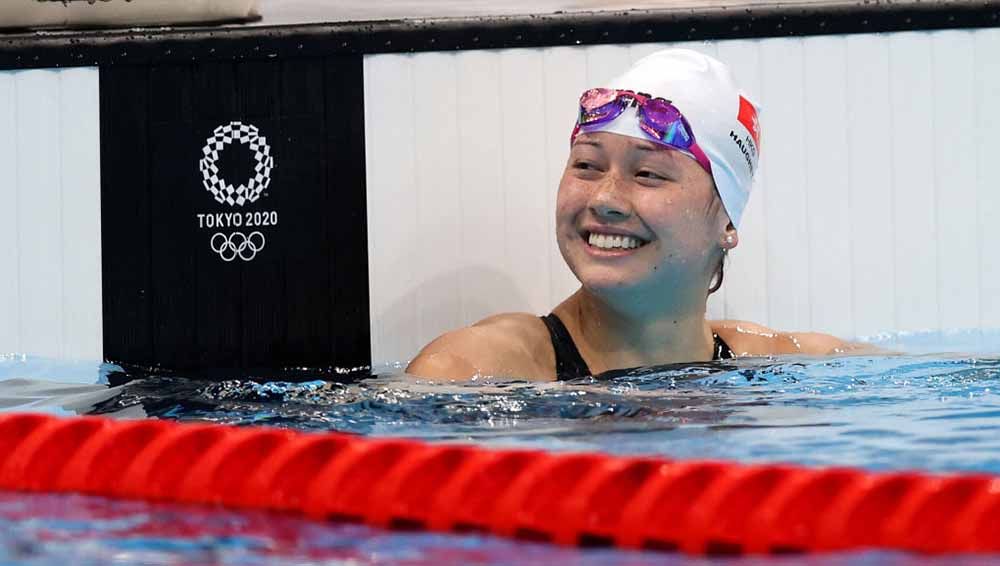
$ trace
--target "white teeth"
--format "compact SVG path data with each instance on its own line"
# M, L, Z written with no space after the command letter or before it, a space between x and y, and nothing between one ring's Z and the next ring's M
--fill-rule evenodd
M636 248L641 245L640 241L636 238L630 236L608 235L590 233L588 240L589 245L595 247L603 249L613 249L617 248L628 249Z

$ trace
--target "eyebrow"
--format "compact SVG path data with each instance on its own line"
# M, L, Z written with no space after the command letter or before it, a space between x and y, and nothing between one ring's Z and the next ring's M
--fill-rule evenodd
M602 147L602 144L597 140L589 138L583 137L578 137L574 144L584 145L588 145L596 147Z

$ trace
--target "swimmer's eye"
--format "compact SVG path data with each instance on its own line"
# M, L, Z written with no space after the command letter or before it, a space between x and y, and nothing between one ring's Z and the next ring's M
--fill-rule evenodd
M577 175L584 179L593 179L600 175L602 169L598 164L588 161L574 161L572 167Z
M639 171L636 175L637 177L660 181L666 181L670 179L654 172L646 170L642 170L644 171Z

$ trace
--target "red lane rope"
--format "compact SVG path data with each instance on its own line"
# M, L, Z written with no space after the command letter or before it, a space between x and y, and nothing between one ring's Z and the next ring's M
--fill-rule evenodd
M369 439L337 433L313 434L266 428L179 424L166 421L122 421L89 417L68 419L34 414L0 415L0 490L70 492L116 497L296 512L320 519L362 522L381 527L446 531L476 531L569 545L596 545L673 550L701 554L787 553L876 547L925 552L1000 552L1000 477L985 475L931 475L911 472L873 473L844 468L812 469L790 466L619 457L600 454L560 454L523 450L489 450L468 446L427 444L410 440Z

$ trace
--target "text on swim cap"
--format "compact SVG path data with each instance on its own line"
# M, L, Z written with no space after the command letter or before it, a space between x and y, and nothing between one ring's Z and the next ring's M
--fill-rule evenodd
M749 170L752 176L754 169L754 162L757 157L757 150L752 137L748 135L741 139L732 129L729 135L739 148L744 157Z

